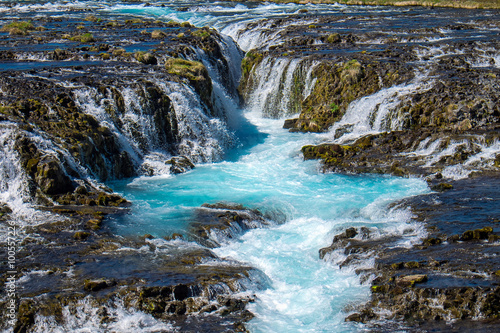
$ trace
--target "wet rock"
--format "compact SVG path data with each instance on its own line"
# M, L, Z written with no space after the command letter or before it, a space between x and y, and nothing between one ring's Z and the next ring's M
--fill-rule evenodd
M1 203L0 201L0 221L6 221L11 213L12 213L12 209L5 203Z
M89 232L79 231L75 233L74 232L73 238L76 240L82 241L87 239L91 234Z
M452 189L454 187L450 184L446 183L439 183L441 184L434 185L432 188L432 190L437 191L444 191Z
M170 172L174 174L177 174L184 173L195 168L195 165L185 156L178 156L170 159L165 162L166 164L170 164Z
M54 195L69 192L74 190L74 186L71 180L65 172L61 167L60 162L55 157L51 156L44 157L38 162L36 167L37 169L35 177L35 180L38 184L42 192L50 195Z
M136 60L144 64L149 65L156 65L157 63L158 62L156 57L150 53L146 52L136 52L134 56Z
M427 281L428 277L424 274L418 274L416 275L410 275L404 276L397 278L396 283L397 284L401 286L413 286L418 283L422 283Z
M485 227L481 229L469 230L465 231L460 237L461 242L462 241L479 240L485 240L489 238L493 231L493 228L489 227Z
M17 313L17 319L16 323L14 327L14 332L24 333L29 331L35 322L35 316L36 310L34 306L34 302L29 300L23 300L20 304Z
M254 228L269 226L272 222L266 219L260 211L249 209L239 204L222 202L214 204L203 204L201 209L197 210L195 219L190 225L189 229L190 233L195 240L208 247L215 247L220 246L223 241L236 237L245 231ZM279 224L279 221L274 222Z
M115 284L114 281L98 280L85 280L84 284L84 288L86 291L90 291L95 292L112 286Z

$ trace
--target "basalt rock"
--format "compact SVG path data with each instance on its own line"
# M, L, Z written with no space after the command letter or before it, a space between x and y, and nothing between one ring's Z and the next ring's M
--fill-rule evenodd
M371 298L368 303L357 308L346 317L346 321L364 322L369 327L385 330L392 326L388 322L399 323L396 327L417 328L440 327L444 330L449 330L452 326L467 329L470 320L477 331L498 328L499 309L499 277L496 273L496 268L500 263L497 257L489 255L499 250L495 235L499 232L497 227L487 225L491 219L488 215L495 211L499 200L496 189L499 181L498 177L482 177L452 182L453 188L444 192L438 192L406 199L395 207L411 207L416 220L424 221L429 235L411 248L399 247L395 239L389 240L379 247L373 246L369 250L376 259L374 267L368 270L358 270L361 280L365 281L368 276L376 276L371 282ZM351 238L345 232L335 237L333 246L347 254L359 237ZM481 210L484 214L470 214L471 210ZM356 261L346 262L342 265L356 265Z
M174 157L166 161L165 163L171 165L170 168L171 173L176 174L183 173L188 171L194 168L196 166L185 156L177 156L179 157Z
M285 222L279 219L279 214L273 216L274 221L269 220L262 212L254 209L249 209L239 204L221 202L214 204L203 204L201 208L196 211L196 219L191 224L189 230L190 235L197 241L208 247L215 247L220 246L223 242L236 237L245 231L254 228L270 226L273 223Z
M60 323L65 322L65 311L72 313L76 311L85 316L83 305L87 303L100 310L92 315L103 323L113 320L113 308L121 305L150 314L158 320L171 322L187 331L192 330L194 320L209 323L217 330L224 331L223 327L232 327L240 331L253 316L246 308L247 303L254 301L252 296L239 296L235 294L244 291L245 282L252 274L254 281L261 280L263 286L267 283L260 272L244 265L226 264L208 249L190 245L187 241L183 247L164 245L165 241L153 238L139 239L117 236L110 233L104 220L104 226L98 229L91 228L97 219L101 221L108 214L122 214L126 212L121 208L73 206L54 206L51 211L64 215L63 219L25 229L26 238L16 252L16 267L20 277L25 276L24 281L19 283L17 293L19 298L16 329L20 332L29 332L38 319L54 318ZM1 280L5 281L7 269L2 271ZM149 251L139 250L149 244Z

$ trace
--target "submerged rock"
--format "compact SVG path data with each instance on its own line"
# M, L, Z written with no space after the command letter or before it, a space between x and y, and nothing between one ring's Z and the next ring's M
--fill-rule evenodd
M201 208L197 210L194 219L189 228L189 234L198 242L208 247L216 247L230 239L237 237L247 230L255 228L259 228L268 226L274 223L279 223L284 221L272 221L266 218L264 214L255 209L248 209L240 204L223 202L212 204L203 204ZM278 217L278 214L273 217Z

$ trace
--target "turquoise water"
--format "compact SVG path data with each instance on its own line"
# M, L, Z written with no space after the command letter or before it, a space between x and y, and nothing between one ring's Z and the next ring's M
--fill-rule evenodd
M256 302L250 305L250 310L257 316L248 324L252 332L305 332L358 331L361 327L344 322L346 306L369 300L369 286L359 284L359 278L353 270L359 266L340 270L335 262L343 257L333 258L328 262L318 259L318 249L330 245L334 234L349 226L368 226L376 233L409 234L418 237L420 229L407 223L410 215L405 211L388 211L386 205L398 199L429 191L423 180L395 178L386 176L354 176L319 173L317 161L303 161L300 151L301 146L323 139L321 134L290 133L282 128L283 120L266 119L255 113L246 112L245 116L259 133L254 143L231 161L202 165L185 174L172 176L142 177L113 184L114 189L122 193L134 203L131 214L115 224L117 231L126 234L151 234L160 237L176 232L185 234L195 208L206 202L231 201L270 212L277 210L287 215L287 222L267 228L252 230L214 250L219 256L250 264L264 272L272 282L266 290L256 291ZM374 262L368 261L362 265L370 266Z

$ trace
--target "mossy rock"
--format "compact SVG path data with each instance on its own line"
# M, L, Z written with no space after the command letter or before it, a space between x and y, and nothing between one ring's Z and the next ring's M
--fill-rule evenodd
M384 293L388 291L389 287L386 285L373 285L371 288L372 293Z
M416 261L410 261L412 262L408 262L404 263L404 267L409 269L413 269L418 268L420 267L420 263Z
M193 36L198 37L204 39L206 39L210 37L211 36L211 32L210 29L206 28L202 28L192 32L192 34Z
M144 64L151 65L156 65L157 63L157 59L155 56L148 52L139 51L134 54L135 59L140 62Z
M163 31L159 30L155 30L151 32L151 38L156 39L161 39L166 37L166 35Z
M74 190L74 186L71 180L62 167L60 161L56 158L52 156L46 156L36 164L36 171L35 180L42 192L49 195L53 195L71 192ZM29 162L36 163L32 158ZM31 167L33 170L34 166Z
M9 32L10 35L27 35L29 31L33 31L37 29L34 26L31 21L14 21L5 25L0 28L0 31L5 32Z
M184 77L192 81L205 80L208 76L208 72L205 66L200 62L196 61L192 61L180 58L171 58L166 61L165 67L168 73Z
M339 33L331 33L333 34L329 34L326 39L327 43L337 43L341 42L341 38Z
M91 234L89 232L79 231L74 233L73 238L76 240L82 241L87 239Z
M263 58L264 58L262 53L260 53L255 50L248 51L241 63L242 75L242 81L244 81L254 67L261 62L262 62Z
M460 238L461 241L481 240L485 240L490 238L488 237L492 234L493 230L491 227L484 227L484 228L472 230L468 230L463 233Z
M414 275L410 275L404 276L397 278L397 284L403 286L414 286L415 284L422 283L426 282L428 279L427 275L423 274L416 274Z
M17 313L17 321L14 327L14 332L24 333L29 331L29 329L34 325L35 321L36 306L32 300L23 300L20 304Z
M68 38L72 41L75 41L83 43L91 43L96 41L92 34L91 33L87 33L82 35L78 35Z
M85 280L84 283L84 289L87 291L91 291L95 292L109 287L113 285L114 283L102 279L100 280Z
M448 183L439 183L441 184L434 185L431 189L434 191L442 192L453 189L453 185Z

